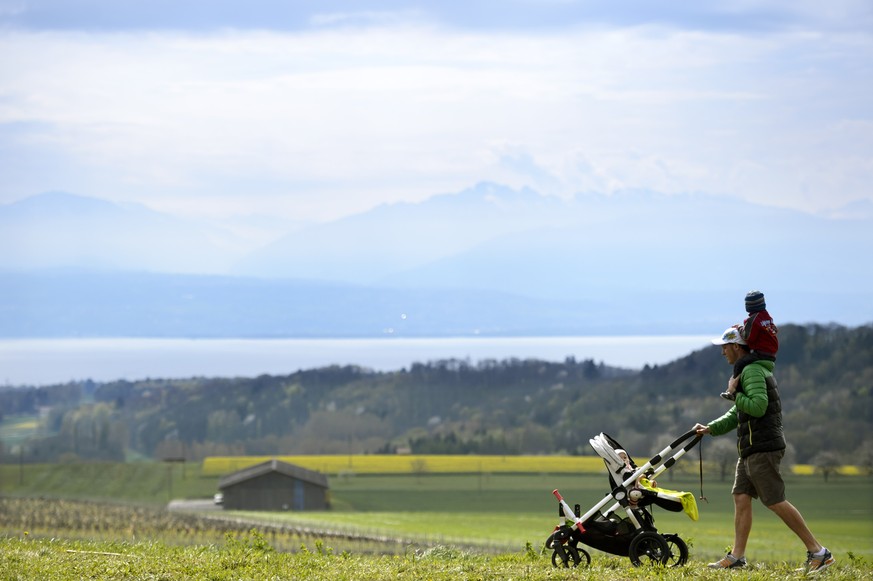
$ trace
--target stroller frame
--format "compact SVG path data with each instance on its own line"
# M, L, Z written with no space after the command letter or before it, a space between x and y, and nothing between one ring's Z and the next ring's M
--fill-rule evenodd
M675 462L699 443L702 437L692 430L682 435L640 467L635 466L632 459L628 458L633 471L629 471L616 452L620 447L616 441L602 433L588 441L603 459L609 471L609 479L613 489L604 498L582 515L578 503L572 510L556 488L552 494L557 498L559 522L545 543L546 549L552 549L552 564L557 567L574 567L590 565L591 555L580 547L580 543L611 554L629 557L633 565L651 564L665 566L683 566L688 560L688 546L677 533L659 534L654 525L654 519L646 507L653 503L673 511L683 510L681 504L676 498L654 490L641 490L636 487L638 479L643 476L654 478L673 466ZM616 513L622 508L627 517L622 518Z

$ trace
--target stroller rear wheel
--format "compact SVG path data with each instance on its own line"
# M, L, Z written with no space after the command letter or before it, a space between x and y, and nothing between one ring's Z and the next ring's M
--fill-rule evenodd
M684 566L687 562L689 554L687 544L676 534L668 534L663 536L667 543L669 550L668 566L675 567Z
M634 566L649 565L667 565L670 558L670 549L667 542L664 537L657 533L652 531L643 531L635 536L630 543L628 553L630 559Z
M586 567L590 565L591 559L590 554L582 548L579 548L577 543L572 541L568 542L558 539L554 533L547 540L545 545L547 549L553 549L551 560L553 566L566 568L583 566Z

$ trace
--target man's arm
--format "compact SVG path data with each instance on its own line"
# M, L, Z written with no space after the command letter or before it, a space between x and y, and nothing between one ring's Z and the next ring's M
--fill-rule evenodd
M753 364L747 366L743 369L741 379L743 390L736 394L735 407L747 414L756 417L760 417L764 415L768 406L768 401L765 369L759 365Z

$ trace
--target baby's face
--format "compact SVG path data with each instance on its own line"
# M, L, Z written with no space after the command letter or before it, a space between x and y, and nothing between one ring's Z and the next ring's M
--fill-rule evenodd
M626 453L624 452L619 452L619 454L618 454L621 459L626 462L628 461L628 457Z

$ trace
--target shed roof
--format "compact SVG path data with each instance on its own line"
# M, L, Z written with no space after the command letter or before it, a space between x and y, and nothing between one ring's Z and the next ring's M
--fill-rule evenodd
M220 479L217 488L222 489L258 477L271 472L276 472L300 480L305 481L326 488L328 487L327 476L319 472L306 469L299 466L284 462L276 459L272 459L243 469L225 476Z

